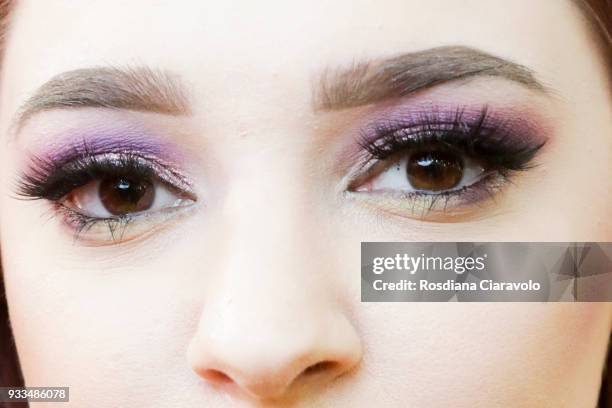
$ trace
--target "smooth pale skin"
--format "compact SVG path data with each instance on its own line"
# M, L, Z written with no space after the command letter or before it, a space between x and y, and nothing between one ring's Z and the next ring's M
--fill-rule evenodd
M359 241L415 240L420 241L612 241L612 112L606 70L588 31L570 1L548 0L392 1L193 2L107 1L21 1L16 11L1 78L0 241L11 318L26 382L29 386L70 386L71 406L182 407L271 406L348 407L594 407L612 322L611 304L361 304L359 298ZM346 131L372 107L316 114L311 108L311 81L322 68L449 44L469 45L529 66L556 94L550 98L540 97L506 81L445 85L430 91L453 103L469 95L470 101L532 106L552 123L551 139L536 168L522 175L477 219L461 222L425 222L348 200L336 191L346 173L340 152L355 141ZM190 154L183 164L196 185L200 206L146 238L122 246L90 247L76 243L57 218L47 221L48 204L15 200L12 184L27 158L26 151L40 147L71 124L120 121L138 120L164 132ZM60 71L107 64L145 64L177 72L190 87L194 112L188 117L91 109L47 112L34 117L13 141L8 127L19 106L39 86ZM322 361L334 361L314 374L302 374L307 367Z

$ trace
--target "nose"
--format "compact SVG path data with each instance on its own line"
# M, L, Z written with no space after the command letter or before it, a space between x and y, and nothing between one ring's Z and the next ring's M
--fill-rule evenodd
M362 351L361 340L351 320L341 294L333 289L335 285L326 280L335 272L323 256L312 256L313 244L306 246L299 242L275 241L272 236L283 236L267 229L265 244L257 245L261 240L247 234L241 239L234 237L232 248L241 248L227 256L217 256L219 264L209 263L208 268L214 271L214 278L210 278L202 290L199 320L194 334L191 338L187 353L190 366L201 378L224 392L241 394L255 400L280 399L298 389L315 389L324 387L333 380L351 371L361 361Z
M361 346L350 323L340 315L334 313L310 315L282 301L277 307L276 316L272 316L258 308L247 310L233 306L230 314L223 312L219 316L219 311L206 314L209 320L200 322L204 325L198 329L198 336L190 343L189 356L193 370L202 378L227 393L241 393L256 400L279 399L296 389L307 387L321 387L351 370L360 360ZM213 314L219 318L223 315L223 321L216 319Z
M332 235L323 222L317 222L315 212L301 207L308 200L301 200L299 194L276 195L274 201L261 191L275 191L277 185L293 186L292 179L272 179L288 172L275 172L263 177L254 177L235 184L220 215L213 217L218 222L208 225L207 236L213 237L201 263L207 265L206 280L198 297L202 299L198 324L188 348L188 359L191 367L202 379L225 392L239 394L255 400L281 400L299 389L317 390L328 386L331 381L350 372L361 361L362 351L361 340L351 320L345 297L346 286L338 281L344 270L335 265L336 258L323 237ZM271 184L259 185L257 179Z
M206 290L197 328L189 344L188 357L192 369L203 379L224 392L241 394L258 400L279 399L297 389L322 387L338 377L350 371L361 359L361 341L351 321L326 284L313 275L325 275L325 270L319 265L308 265L307 261L295 263L295 257L268 256L262 250L256 255L245 249L234 255L215 281L210 283L210 290Z

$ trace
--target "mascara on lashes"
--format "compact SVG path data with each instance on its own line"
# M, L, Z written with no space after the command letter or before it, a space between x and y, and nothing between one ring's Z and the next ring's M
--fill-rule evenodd
M52 201L59 200L73 189L81 186L97 177L101 177L105 175L133 175L158 179L172 187L193 197L192 184L188 179L172 162L162 158L168 153L163 146L144 139L128 140L117 138L99 138L91 140L82 139L45 154L32 156L30 164L18 181L17 191L20 196L35 199L48 199Z
M524 170L537 153L546 143L547 139L532 122L519 119L506 113L501 114L485 106L478 110L464 108L420 110L384 118L374 122L360 131L358 142L364 151L369 152L369 158L381 161L402 151L430 146L452 149L458 153L482 160L500 170Z

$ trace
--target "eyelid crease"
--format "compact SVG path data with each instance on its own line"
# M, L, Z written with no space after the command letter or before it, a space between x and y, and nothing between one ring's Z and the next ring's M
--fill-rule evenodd
M499 156L506 154L516 154L533 150L538 150L547 142L547 138L531 135L527 135L515 130L510 122L496 119L486 105L481 108L477 116L467 115L464 108L457 108L450 116L448 112L439 112L435 111L421 112L415 116L411 116L409 120L393 120L379 121L360 131L358 139L359 145L374 158L382 160L392 154L397 153L396 148L400 146L408 147L430 142L440 143L449 147L460 147L467 153L477 153L475 149Z

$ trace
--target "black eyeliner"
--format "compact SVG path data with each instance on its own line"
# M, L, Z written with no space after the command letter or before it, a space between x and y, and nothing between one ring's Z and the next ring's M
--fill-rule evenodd
M534 157L546 143L546 139L539 137L532 137L523 133L516 134L518 130L509 123L496 119L485 105L477 114L459 108L450 114L431 111L411 115L408 120L381 120L362 130L359 135L358 143L369 155L368 160L383 161L394 155L421 149L430 148L446 149L482 162L497 170L524 170L529 168Z

